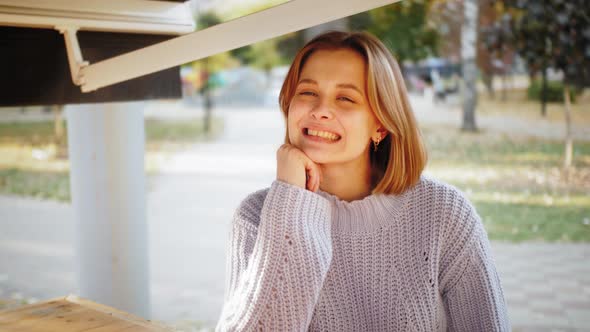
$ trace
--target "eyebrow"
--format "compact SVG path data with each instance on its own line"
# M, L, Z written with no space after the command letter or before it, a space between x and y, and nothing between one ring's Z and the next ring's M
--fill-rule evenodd
M338 86L336 87L342 88L346 88L355 90L362 96L364 96L363 92L355 85L350 83L341 83L336 85ZM298 84L305 83L313 84L318 85L317 81L316 81L312 79L304 78L299 81Z

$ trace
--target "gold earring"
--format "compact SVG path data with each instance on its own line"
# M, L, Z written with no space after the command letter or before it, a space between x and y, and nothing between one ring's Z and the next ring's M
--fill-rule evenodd
M373 140L374 147L374 151L377 151L378 146L380 142L380 138L378 137L374 142Z

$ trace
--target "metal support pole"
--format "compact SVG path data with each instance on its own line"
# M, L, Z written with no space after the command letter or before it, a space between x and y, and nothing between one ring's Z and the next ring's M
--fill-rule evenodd
M76 35L79 27L69 26L60 26L56 28L60 33L64 35L64 38L72 80L74 84L79 86L85 83L81 74L81 68L89 65L89 61L84 61Z
M149 280L144 162L144 135L143 102L72 105L66 106L69 152L71 167L70 176L72 200L77 228L78 275L80 296L147 318L150 314Z

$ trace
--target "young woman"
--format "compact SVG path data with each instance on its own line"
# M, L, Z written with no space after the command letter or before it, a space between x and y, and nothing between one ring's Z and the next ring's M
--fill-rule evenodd
M277 150L277 177L270 187L251 194L241 203L234 216L229 244L225 301L217 331L504 331L510 330L504 297L485 230L472 204L456 188L422 175L426 160L426 153L397 62L379 40L366 33L331 32L316 37L300 50L293 62L281 90L279 101L287 123L286 143Z

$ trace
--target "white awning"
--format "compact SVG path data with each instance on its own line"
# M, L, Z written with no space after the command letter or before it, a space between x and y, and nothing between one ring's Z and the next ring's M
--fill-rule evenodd
M81 86L82 92L87 92L200 59L219 53L352 15L395 2L398 0L293 0L268 9L233 20L199 31L194 32L154 45L93 64L86 64L78 49L75 34L77 30L83 30L139 32L144 33L153 28L152 33L169 33L173 30L177 33L184 33L190 30L186 14L191 12L186 3L174 3L163 1L123 0L0 0L0 25L54 28L63 32L66 39L74 83Z

